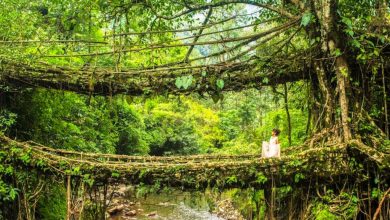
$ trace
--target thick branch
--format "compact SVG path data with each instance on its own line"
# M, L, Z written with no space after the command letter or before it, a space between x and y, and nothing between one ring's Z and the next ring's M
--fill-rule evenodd
M150 70L127 72L109 72L101 70L89 71L81 71L58 68L53 68L46 67L42 68L25 65L15 65L3 63L1 66L1 76L0 80L11 85L21 87L40 87L67 90L87 94L91 93L99 95L130 94L130 95L159 94L171 93L173 94L184 93L186 94L196 92L200 93L214 91L239 91L248 88L271 85L305 79L310 76L304 71L291 72L287 72L283 74L263 73L259 73L255 64L246 63L219 65L202 68L181 67L173 68L163 68L159 70ZM193 75L193 83L186 89L178 89L175 84L177 76ZM223 79L225 83L224 89L220 90L216 87L215 79ZM203 71L207 73L206 77L202 76ZM264 82L267 77L269 83Z
M212 8L210 8L208 13L203 23L203 26L207 24L212 13ZM188 62L189 57L194 47L194 45L192 45L188 50L184 60L186 61L184 62ZM204 30L205 29L200 29L197 35L196 34L194 41L193 39L193 43L196 43L202 34Z
M246 50L230 58L229 59L227 62L232 62L238 59L261 46L274 38L274 37L279 35L285 31L287 30L281 30L281 31L273 33L274 34L264 39L260 42L256 42L258 43L251 47L250 47ZM273 53L272 57L278 53L281 48L291 41L291 40L295 35L298 31L297 31L286 40L286 43L281 46L277 51ZM279 45L278 44L281 42L285 40L283 40L278 42L273 46Z

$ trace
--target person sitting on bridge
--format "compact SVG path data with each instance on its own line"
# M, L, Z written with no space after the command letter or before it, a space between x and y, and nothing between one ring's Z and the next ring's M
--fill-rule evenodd
M280 130L276 128L275 127L272 131L272 135L269 143L264 141L262 145L262 157L265 158L275 157L280 158L280 144L278 140L278 135L280 134Z

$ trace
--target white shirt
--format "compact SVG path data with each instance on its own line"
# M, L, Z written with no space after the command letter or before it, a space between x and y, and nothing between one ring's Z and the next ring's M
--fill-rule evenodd
M274 144L278 144L278 137L276 136L271 136L270 141L269 140L270 145Z

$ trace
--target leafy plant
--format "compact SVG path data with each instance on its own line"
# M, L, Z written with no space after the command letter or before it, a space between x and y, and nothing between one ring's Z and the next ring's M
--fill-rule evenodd
M4 109L0 109L0 134L6 132L16 121L17 116L16 114Z
M175 83L175 85L178 87L176 88L182 89L180 88L186 89L190 87L192 85L193 81L193 76L191 75L187 76L185 76L177 77Z
M310 12L305 12L302 17L301 22L301 26L307 26L313 21L314 17L312 13Z

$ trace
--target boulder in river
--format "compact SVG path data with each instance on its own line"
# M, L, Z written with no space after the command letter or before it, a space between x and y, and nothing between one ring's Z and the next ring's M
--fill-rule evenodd
M145 216L149 217L153 217L157 216L157 212L152 212L150 213L149 213Z
M137 215L137 211L135 210L130 210L132 211L128 211L124 214L127 216L136 216Z
M114 215L115 215L122 211L125 207L125 205L121 204L122 205L118 205L111 208L107 211L111 216Z

